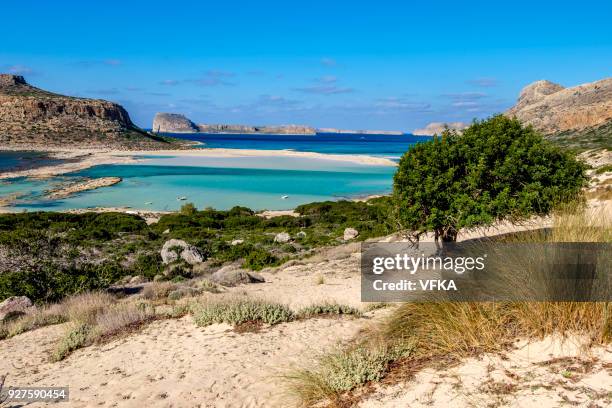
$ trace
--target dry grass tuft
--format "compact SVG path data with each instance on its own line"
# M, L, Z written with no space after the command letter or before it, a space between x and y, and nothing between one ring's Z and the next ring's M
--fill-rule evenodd
M97 337L96 341L100 338L121 334L141 325L155 317L154 309L149 303L120 303L105 311L96 316L94 331Z
M107 309L116 302L116 299L110 294L103 292L88 292L69 297L58 306L64 309L64 313L68 321L78 321L86 323L91 322L100 313Z

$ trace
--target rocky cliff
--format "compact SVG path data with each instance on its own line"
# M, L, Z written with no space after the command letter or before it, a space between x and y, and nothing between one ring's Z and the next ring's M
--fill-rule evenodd
M42 149L53 147L76 148L158 149L175 147L175 143L147 133L134 125L125 109L118 104L106 101L71 97L52 93L29 85L22 76L0 74L0 145L4 147Z
M563 144L585 149L595 147L599 147L603 144L612 144L612 77L602 80L569 88L545 80L534 82L523 89L520 94L516 105L506 112L507 116L515 117L527 124L531 124L549 138Z

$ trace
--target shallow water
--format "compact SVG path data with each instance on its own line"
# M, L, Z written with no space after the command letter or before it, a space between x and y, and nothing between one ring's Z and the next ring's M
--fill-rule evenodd
M344 161L302 157L190 157L178 155L174 157L151 156L135 164L123 165L104 165L46 180L18 179L10 183L0 182L0 198L20 194L12 209L17 210L59 210L96 207L130 207L136 209L175 210L187 202L192 202L199 208L209 207L227 209L239 205L258 210L267 209L273 210L290 209L305 203L387 193L391 191L395 167L362 165ZM380 135L338 135L320 134L312 136L232 135L188 134L180 137L204 141L207 147L239 148L267 150L289 149L336 154L360 154L397 159L415 142L428 139L409 135L398 136ZM47 200L44 193L63 183L77 181L84 177L102 177L117 176L124 180L119 184L81 193L62 200ZM4 164L9 167L15 165L7 155Z
M175 210L187 202L192 202L199 208L211 207L219 209L227 209L239 205L255 209L289 209L304 203L383 193L390 191L394 167L376 166L344 166L334 169L330 163L318 164L325 169L311 170L296 170L243 167L213 167L182 165L139 164L129 165L102 165L49 181L22 180L10 185L0 186L0 195L19 190L19 185L29 192L15 206L15 210L61 210L75 208L102 207L120 207L127 206L138 209ZM54 183L82 177L101 177L118 176L123 178L122 182L116 185L86 192L61 200L45 200L43 193ZM185 201L177 198L185 196Z

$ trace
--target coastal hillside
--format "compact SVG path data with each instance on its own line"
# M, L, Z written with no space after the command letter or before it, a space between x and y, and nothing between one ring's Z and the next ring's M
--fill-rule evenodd
M196 124L182 114L168 113L157 113L153 120L152 131L158 133L195 133L199 132L206 133L244 133L275 134L308 135L313 135L317 132L314 128L307 126L297 125L260 126L221 124Z
M149 134L133 124L127 112L122 106L108 101L71 97L52 93L32 86L21 76L5 74L0 74L0 143L3 147L14 148L40 149L53 147L76 148L110 148L126 150L135 149L157 150L179 147L178 142Z
M612 78L607 78L602 80L569 88L544 80L535 82L525 87L521 92L517 104L506 112L506 116L515 117L524 123L530 124L540 131L548 138L562 145L583 150L601 147L609 148L612 143Z

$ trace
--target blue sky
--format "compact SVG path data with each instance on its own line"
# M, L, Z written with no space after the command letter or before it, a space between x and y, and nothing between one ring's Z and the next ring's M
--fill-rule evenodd
M295 123L326 127L411 131L432 121L468 121L505 110L514 103L521 87L541 78L569 86L612 76L612 1L517 1L509 2L427 1L198 1L42 1L22 0L3 3L0 30L0 72L22 73L35 86L70 95L108 99L124 104L137 124L148 128L157 111L184 113L198 123L278 124Z

